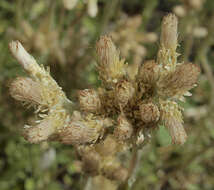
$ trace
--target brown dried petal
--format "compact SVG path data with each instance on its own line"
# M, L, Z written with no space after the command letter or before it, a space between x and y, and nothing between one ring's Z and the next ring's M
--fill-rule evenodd
M102 36L98 41L96 44L96 50L98 57L98 68L100 76L100 77L103 81L111 84L112 83L116 83L119 79L123 77L126 71L125 72L125 67L124 60L120 60L119 56L119 52L116 48L114 44L109 36Z
M199 67L191 63L187 63L189 64L184 64L177 66L175 72L171 73L165 77L160 81L158 83L159 90L159 94L167 96L183 95L184 93L194 87L194 85L197 81L200 71Z
M70 126L65 127L59 132L60 138L62 143L67 144L78 145L82 144L91 143L95 142L98 138L100 134L100 126L99 126L94 123L93 127L91 124L90 124L84 121L71 121L69 125Z
M145 104L141 104L140 107L139 106L142 121L146 123L156 122L158 121L160 117L160 113L158 108L155 104L151 103L147 103Z
M122 113L118 118L118 124L115 129L114 132L114 136L120 140L125 140L130 138L133 133L133 128L131 124Z
M114 137L115 136L109 135L108 135L104 141L97 144L95 146L96 151L101 155L104 156L114 155L118 150L118 143Z
M129 100L133 97L135 90L130 82L124 80L120 82L119 82L116 87L115 90L116 96L116 100L119 105L124 106L128 103Z
M86 89L84 90L80 90L78 94L79 101L80 105L80 108L84 111L92 112L94 113L98 111L101 107L101 102L98 94L95 90L91 89Z
M31 143L37 143L48 140L48 138L56 132L56 128L54 126L54 121L50 119L45 119L38 124L38 125L31 127L26 127L23 134L24 138Z
M148 61L147 61L140 67L138 75L139 80L140 80L145 83L154 83L158 78L159 68L157 64L156 64L154 60L150 60Z
M11 84L10 89L10 93L13 98L19 101L22 101L30 103L38 104L42 104L42 90L41 85L37 82L33 81L31 78L25 77L17 77Z
M177 17L173 14L169 14L163 18L161 29L161 45L166 49L171 49L175 50L177 46L177 28L178 22Z
M181 144L181 145L185 143L187 137L186 133L182 124L183 122L182 118L182 114L179 107L177 103L172 101L160 101L161 119L165 126L168 130L172 139L172 142L175 144Z
M186 133L182 124L179 120L176 119L176 117L170 117L166 119L164 123L165 123L165 126L168 130L172 139L173 144L179 144L183 145L185 142L187 138L187 137Z

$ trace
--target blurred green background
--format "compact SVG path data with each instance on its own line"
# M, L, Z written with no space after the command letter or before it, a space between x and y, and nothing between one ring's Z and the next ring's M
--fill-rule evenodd
M193 96L184 103L185 109L184 113L185 127L189 137L184 146L171 145L170 137L164 127L160 126L152 140L143 150L138 172L132 188L134 190L144 189L149 190L214 190L214 78L213 74L214 64L214 0L208 0L69 0L0 0L0 141L0 190L77 190L84 189L85 177L80 171L78 159L72 146L67 146L52 142L46 142L38 145L28 144L20 134L23 125L31 120L33 116L33 109L26 110L22 105L11 98L8 91L8 87L12 79L20 75L25 75L22 69L9 53L8 44L11 40L20 40L26 49L42 64L49 67L53 76L66 93L69 98L76 100L76 90L100 85L95 67L96 62L95 47L96 40L103 34L110 34L121 52L121 56L125 57L129 64L140 64L143 60L155 58L159 45L160 26L162 17L170 12L174 12L179 18L179 31L178 35L179 43L178 52L182 55L178 58L180 62L193 62L201 67L202 72L198 83L198 87L193 90Z

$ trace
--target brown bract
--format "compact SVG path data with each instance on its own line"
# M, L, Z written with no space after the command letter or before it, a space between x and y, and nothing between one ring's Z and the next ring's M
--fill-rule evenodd
M159 93L164 95L165 96L173 96L178 95L178 96L182 95L187 91L193 88L197 81L200 71L199 67L191 63L185 63L181 65L179 65L177 66L175 71L171 73L165 77L158 83L159 85Z

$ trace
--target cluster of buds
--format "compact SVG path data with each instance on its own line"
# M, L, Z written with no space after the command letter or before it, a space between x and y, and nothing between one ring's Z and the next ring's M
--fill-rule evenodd
M35 59L27 53L21 44L17 41L12 41L9 45L11 51L14 56L19 62L27 73L28 73L29 77L19 77L13 81L10 88L10 92L11 96L17 100L21 101L35 107L35 114L36 112L39 119L35 120L36 125L34 126L26 125L24 129L24 135L27 140L33 143L48 140L50 137L55 135L63 126L67 126L70 121L70 112L69 108L72 104L72 102L66 98L65 94L50 75L49 71L43 67L38 65Z
M124 60L120 58L119 52L109 36L103 36L97 41L96 48L98 59L97 69L98 69L102 83L101 87L97 89L86 89L78 92L79 105L70 102L57 84L46 70L37 64L35 60L26 52L19 42L12 42L9 47L14 56L20 63L30 76L30 78L17 78L11 85L10 91L12 96L17 100L26 102L36 107L36 112L42 119L36 122L40 124L25 127L24 132L24 137L30 142L35 143L47 140L57 140L65 144L73 145L76 149L81 158L82 164L82 170L93 176L98 175L102 175L112 180L124 181L129 177L128 170L119 162L119 153L139 147L151 137L150 133L154 129L158 128L158 124L164 124L170 135L174 144L183 144L186 140L187 136L183 126L182 114L182 110L177 101L184 100L184 95L190 95L189 90L194 87L200 72L198 67L190 63L177 63L178 52L176 52L177 42L177 26L178 22L175 15L171 14L165 16L162 23L161 42L157 60L150 60L139 66L135 78L129 78L127 65Z

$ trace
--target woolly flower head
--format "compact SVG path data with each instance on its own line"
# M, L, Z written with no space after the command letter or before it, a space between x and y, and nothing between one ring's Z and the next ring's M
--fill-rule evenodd
M120 79L124 77L123 76L126 74L125 67L126 69L125 60L121 60L119 56L119 52L116 48L110 37L106 36L102 36L98 41L96 45L96 50L98 57L98 69L100 76L100 77L104 83L117 83L119 78Z
M36 121L36 125L24 127L24 134L25 139L32 143L37 143L48 140L57 140L65 144L73 145L77 151L81 158L83 171L91 175L102 175L112 180L125 181L128 177L128 171L118 160L118 153L139 148L151 139L151 132L158 128L159 124L164 124L170 135L174 144L184 144L187 138L182 119L182 109L179 105L179 100L182 100L184 95L188 95L188 90L192 89L197 81L200 71L196 66L191 63L184 63L182 64L177 62L178 53L176 52L177 42L177 19L175 15L171 14L165 16L162 23L161 44L158 53L157 60L148 61L136 67L136 73L132 76L128 74L127 66L124 59L120 59L119 52L109 36L102 36L98 41L96 45L96 51L98 59L97 69L103 85L97 89L86 89L78 92L78 103L75 104L68 100L62 90L44 67L38 65L33 57L28 54L19 42L11 42L10 47L11 51L14 56L20 63L29 76L28 78L17 78L11 85L10 91L12 96L19 101L24 101L36 105L37 109L35 112L40 119Z

